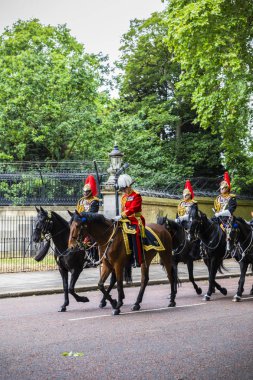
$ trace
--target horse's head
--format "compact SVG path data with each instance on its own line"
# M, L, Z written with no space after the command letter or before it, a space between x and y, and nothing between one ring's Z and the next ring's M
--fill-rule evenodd
M52 220L48 212L41 207L40 208L40 209L36 207L37 212L37 216L35 221L35 225L33 233L33 241L36 243L40 242L44 240L46 235L51 233L52 225Z
M227 239L229 242L229 246L232 251L238 244L238 242L243 250L251 245L253 236L253 232L251 227L243 218L239 217L234 217L228 229L227 227L227 235L228 233Z
M68 247L69 249L73 249L80 245L83 239L86 225L85 223L87 222L87 217L84 215L87 213L79 213L76 209L75 212L71 217L70 226L70 230L68 243Z
M198 235L200 228L203 223L203 222L206 217L207 216L200 211L199 211L197 207L191 207L189 211L189 215L188 228L188 237L190 241L194 241L194 240L198 239Z

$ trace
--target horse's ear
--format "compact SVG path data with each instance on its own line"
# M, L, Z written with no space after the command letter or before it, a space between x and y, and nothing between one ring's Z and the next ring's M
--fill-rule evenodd
M35 207L37 212L39 213L40 210L39 209L36 205Z
M81 215L75 208L75 214L79 216L80 218L81 216Z
M75 214L69 210L67 210L68 213L71 217Z
M45 210L41 207L43 206L40 206L40 210L41 212L45 212Z

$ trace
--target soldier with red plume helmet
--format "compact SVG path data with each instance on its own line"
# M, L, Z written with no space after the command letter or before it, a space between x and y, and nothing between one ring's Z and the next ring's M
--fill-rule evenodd
M192 198L194 198L194 194L190 180L186 180L185 187L183 191L183 198L178 205L176 222L177 221L183 224L183 223L188 221L189 219L189 212L191 207L197 207L197 202Z
M231 189L230 178L228 173L227 170L224 174L224 179L220 184L220 195L218 195L214 202L215 218L221 217L231 217L233 214L237 206L236 196L235 195L230 193Z
M83 197L79 199L77 203L76 208L79 213L84 212L92 212L97 213L99 210L99 199L96 197L97 193L97 189L96 182L95 178L91 175L90 175L85 179L85 184L83 188Z

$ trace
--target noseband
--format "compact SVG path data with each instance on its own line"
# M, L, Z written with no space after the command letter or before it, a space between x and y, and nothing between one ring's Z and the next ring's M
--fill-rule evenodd
M35 231L39 232L41 236L41 241L45 239L48 240L50 239L50 236L46 236L51 234L52 225L53 223L52 219L48 216L47 216L46 220L43 222L42 227L35 227Z

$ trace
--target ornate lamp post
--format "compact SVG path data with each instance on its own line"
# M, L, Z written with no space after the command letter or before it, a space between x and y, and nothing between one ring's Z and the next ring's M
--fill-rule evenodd
M117 173L120 169L122 164L122 159L124 155L118 148L116 141L113 150L109 153L110 161L110 166L107 170L110 175L106 183L105 184L105 189L110 190L115 190L115 186L117 182Z
M105 214L109 217L114 216L119 214L119 205L118 194L117 183L119 175L130 165L126 163L123 166L122 163L124 154L120 151L115 141L113 150L109 153L110 161L110 166L107 170L110 175L108 179L104 185L104 210ZM115 206L113 207L110 199L110 194L113 195L114 193L115 202Z

